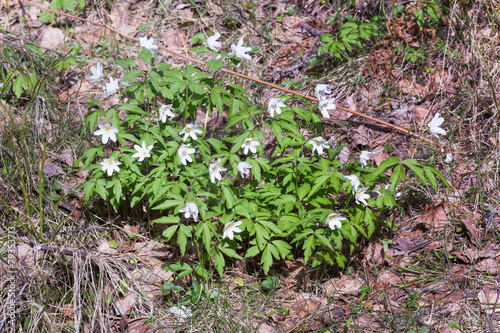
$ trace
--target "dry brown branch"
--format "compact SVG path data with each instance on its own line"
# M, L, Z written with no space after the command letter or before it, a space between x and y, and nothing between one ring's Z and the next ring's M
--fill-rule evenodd
M430 140L418 134L412 132L404 128L367 115L350 109L339 106L336 106L336 108L375 122L386 127L391 128L406 134L411 135L422 140L430 143ZM110 30L128 40L138 42L139 38L132 37L124 34L104 24L82 18L77 16L46 8L27 0L24 0L24 2L40 9L61 15L92 24ZM320 102L317 98L306 95L290 89L284 88L274 84L227 69L221 69L226 73L259 83L270 87L276 89L307 99L313 102ZM169 53L205 67L206 67L206 62L192 58L188 55L184 55L180 53L164 47L158 44L159 48Z

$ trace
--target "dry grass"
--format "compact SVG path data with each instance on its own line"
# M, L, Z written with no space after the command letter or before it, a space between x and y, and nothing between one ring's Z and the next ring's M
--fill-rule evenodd
M64 186L39 186L48 179L38 168L40 160L49 158L54 161L68 147L76 157L89 145L89 137L78 135L81 118L88 110L83 101L90 98L99 99L99 92L92 88L75 97L60 98L62 92L44 88L42 96L26 100L0 100L1 143L0 160L0 227L4 248L0 263L0 287L2 299L7 299L10 278L15 275L17 326L18 332L124 332L135 329L139 332L254 332L264 323L282 331L351 332L494 332L500 330L500 320L487 312L478 295L485 287L498 289L497 273L478 270L479 264L486 257L478 255L466 260L464 253L487 248L498 254L500 213L499 174L500 143L499 104L500 67L498 63L499 35L496 29L497 12L494 3L450 1L443 5L443 16L434 28L436 35L410 27L381 32L374 42L352 53L349 61L330 59L315 67L299 65L315 36L297 33L289 18L304 18L316 29L337 29L332 25L321 25L340 5L310 1L272 4L262 1L221 1L197 2L192 6L179 2L149 2L126 5L119 2L107 9L104 3L90 4L87 18L105 23L113 15L123 15L131 27L143 26L145 31L134 30L136 38L147 32L168 46L186 53L191 46L190 37L199 32L221 31L228 43L244 35L246 42L260 49L251 64L237 69L242 73L277 82L309 94L317 82L331 84L340 104L407 128L423 130L434 113L439 112L446 118L447 138L432 145L395 133L387 133L344 113L335 114L335 124L328 133L335 144L347 144L351 155L362 149L380 149L391 155L417 158L440 169L454 187L434 194L430 187L410 181L408 197L396 219L399 229L395 234L383 231L358 258L352 258L345 276L361 277L367 288L364 293L333 295L324 288L330 270L308 271L304 268L294 275L290 267L275 270L282 284L275 292L267 292L261 286L262 277L256 269L248 272L237 267L220 280L200 281L202 288L197 291L189 277L175 281L185 290L161 296L162 279L144 284L144 276L133 274L144 267L153 272L161 261L172 261L168 254L139 256L132 233L140 234L140 242L148 243L156 234L142 224L138 212L96 229L86 229L112 219L103 203L95 202L87 207L77 207L82 194L74 189L84 176L76 166L61 163L63 172L46 182ZM113 35L99 41L104 32L86 24L78 27L75 37L85 41L84 51L91 58L112 59L133 54L138 46L113 42ZM448 224L441 230L426 227L418 218L428 207L444 200L448 205ZM348 13L367 20L375 14L390 19L391 6L374 0L363 7L343 9L342 15ZM391 252L401 237L415 237L434 245L399 256ZM226 81L235 81L253 93L255 103L262 103L280 92L225 76ZM175 317L167 309L194 294L189 307L195 314L187 320ZM126 315L118 315L116 304L133 292L136 296ZM104 251L100 246L110 240L120 240L118 251ZM26 62L46 74L55 63ZM424 56L415 62L404 58L411 48L419 50ZM40 236L41 224L48 250L32 240ZM380 255L383 240L392 242L385 258ZM0 326L8 309L7 302L0 302ZM17 250L14 262L8 260L7 249ZM453 154L454 163L444 163L446 153ZM415 9L404 6L410 22ZM71 213L60 202L71 202L74 209ZM82 62L77 70L87 73L89 66ZM164 54L166 60L179 64L184 62ZM45 88L54 85L55 77L50 77ZM373 63L374 59L381 59L390 66ZM13 15L12 9L2 8L2 13ZM17 40L10 49L22 49ZM476 229L466 227L464 220L471 222ZM242 278L243 287L235 283L235 278ZM437 301L448 294L450 301ZM10 26L11 31L19 31L19 26ZM84 39L89 33L96 39Z

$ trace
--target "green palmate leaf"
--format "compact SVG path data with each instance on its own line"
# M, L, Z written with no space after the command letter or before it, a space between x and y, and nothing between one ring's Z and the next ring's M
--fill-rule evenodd
M280 144L282 143L282 130L278 122L274 121L273 123L272 121L272 127L273 133L275 137Z
M399 181L402 180L404 181L405 176L404 169L403 165L397 165L394 169L390 179L391 185L391 190L395 190L398 185Z
M152 221L154 223L171 224L177 223L181 221L180 220L179 216L163 216L159 218Z
M270 243L272 243L280 254L282 259L284 259L291 254L291 252L292 246L291 246L286 242L282 240L274 240Z
M258 246L251 246L247 251L245 255L245 258L255 257L257 255L261 252Z
M177 230L179 226L178 225L174 225L164 230L162 235L166 238L167 241L169 241L173 236Z
M259 223L255 223L254 225L255 229L255 233L258 247L261 251L267 243L267 239L269 239L269 235L268 231L263 225Z
M182 205L184 204L184 201L178 200L167 200L165 201L159 205L153 208L155 210L165 210L172 207Z
M233 249L225 247L219 247L219 250L229 257L231 257L237 259L241 259L242 257L237 254Z
M222 99L217 90L212 89L211 92L211 100L212 102L216 107L220 114L224 111L223 108L223 103Z
M416 174L422 182L426 183L426 178L425 178L422 164L419 163L414 160L410 159L408 159L403 161L403 164L406 166ZM393 190L391 185L391 190L394 191L394 188Z
M137 77L138 75L142 73L142 71L138 70L132 70L128 72L123 76L122 82L130 82L134 81Z
M211 251L212 235L212 231L208 225L207 223L203 223L202 221L202 225L203 243L205 246L207 253L210 253Z
M311 189L311 187L309 183L303 183L299 188L298 192L298 196L299 200L301 200L307 195L308 195Z
M429 180L429 181L432 185L435 192L437 192L437 185L436 178L434 174L431 170L427 168L423 168L423 169Z
M151 65L151 62L153 58L153 55L144 47L143 46L139 55L139 58L144 61L147 65Z
M439 178L440 178L443 183L448 187L451 187L446 178L436 169L432 167L428 166L424 167L425 170L429 170L431 172Z
M376 229L376 225L375 224L376 218L372 211L368 208L366 208L364 219L367 232L367 237L370 238L373 233Z
M136 63L135 63L134 59L130 58L128 58L124 60L116 60L115 63L120 66L125 67L129 66L135 68L133 67L137 67Z
M148 73L148 75L151 80L151 82L156 91L160 91L161 76L157 73L153 71L152 71Z
M181 255L184 255L186 250L187 244L187 238L191 238L191 233L192 235L191 229L190 227L182 224L180 225L179 226L177 242L179 246L181 253Z
M275 248L274 247L272 244L268 244L265 248L262 254L261 260L261 264L263 264L263 269L265 274L267 274L268 273L271 266L272 266L273 260L270 248L271 247Z
M214 257L214 263L216 267L217 271L222 278L223 276L223 270L225 266L225 261L224 257L220 251L217 251Z
M303 245L304 255L304 259L305 263L307 263L311 256L312 252L315 247L315 237L316 236L312 235L308 237L307 237Z
M388 169L396 165L401 163L401 160L397 157L392 157L388 159L383 161L377 168L364 178L368 180L372 180L374 179L383 172Z

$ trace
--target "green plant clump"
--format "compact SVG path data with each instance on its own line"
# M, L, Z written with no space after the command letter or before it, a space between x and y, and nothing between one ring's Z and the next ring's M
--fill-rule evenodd
M312 267L327 263L344 268L347 254L354 249L360 237L369 238L384 225L391 225L388 216L397 206L395 196L398 185L405 184L408 170L412 170L423 182L429 181L437 191L436 178L444 179L436 169L422 165L413 160L402 161L396 157L390 158L377 167L355 162L344 164L334 158L344 146L332 147L323 138L324 126L313 105L295 96L269 100L268 111L254 104L249 93L242 87L233 83L225 84L218 74L228 58L237 63L235 56L224 53L208 61L209 73L195 66L173 67L167 63L156 63L154 54L143 47L138 57L150 66L148 71L139 70L134 59L116 61L127 71L122 81L127 84L120 103L106 110L100 109L88 115L84 124L93 132L101 115L105 124L93 134L102 135L103 145L88 149L81 158L91 175L83 186L87 201L96 194L105 199L118 212L124 205L151 208L160 214L153 223L165 224L163 235L166 240L178 244L181 254L196 250L199 263L193 266L180 262L168 267L182 275L193 273L205 278L210 275L212 262L222 276L227 258L258 258L266 274L275 261L296 256L303 257ZM208 120L216 111L215 126L209 129ZM115 93L112 80L104 89L109 94ZM198 117L197 111L206 107L206 117ZM270 148L263 149L264 141L271 141ZM209 52L208 47L196 49L201 53ZM121 109L127 113L122 121L119 116Z

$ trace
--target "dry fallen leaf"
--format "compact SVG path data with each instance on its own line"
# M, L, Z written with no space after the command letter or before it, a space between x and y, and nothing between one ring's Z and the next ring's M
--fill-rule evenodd
M475 222L473 221L478 221L480 218L480 216L474 216L473 218L467 217L462 219L461 221L469 233L473 242L477 243L475 244L480 244L480 243L482 236L482 232L475 226Z
M448 208L447 203L441 203L434 206L427 206L426 212L417 217L415 221L417 223L422 223L428 228L433 230L431 231L440 231L444 230L447 225L449 225L449 221L447 217L447 213L449 212Z
M323 287L328 294L334 294L341 295L345 294L352 295L358 295L362 286L367 284L361 279L357 277L353 277L344 275L339 278L334 278L324 283Z
M381 284L382 285L393 285L400 284L403 282L401 278L399 276L388 270L387 270L380 272L377 278L377 282Z
M61 29L57 28L47 27L42 32L43 34L41 38L40 46L41 48L45 48L51 50L56 50L60 45L64 44L65 35L63 31Z
M354 132L352 136L352 145L353 147L361 145L362 146L368 146L368 145L371 141L372 135L371 135L369 130L364 125L360 125Z
M68 317L72 317L74 312L74 305L72 304L67 304L65 305L58 310L64 315Z
M127 296L122 299L115 301L114 304L116 310L118 314L122 316L128 314L128 313L135 305L137 297L137 293L135 292L130 292Z
M48 177L53 177L62 174L63 172L62 168L58 165L53 163L50 159L46 159L44 162L43 169L43 174Z
M499 290L495 288L483 287L478 294L478 299L482 304L484 306L487 313L490 314L494 312L500 312L500 309Z
M494 259L488 258L483 260L476 266L476 270L482 272L487 272L487 273L492 275L496 275L500 272L500 268L497 261Z

